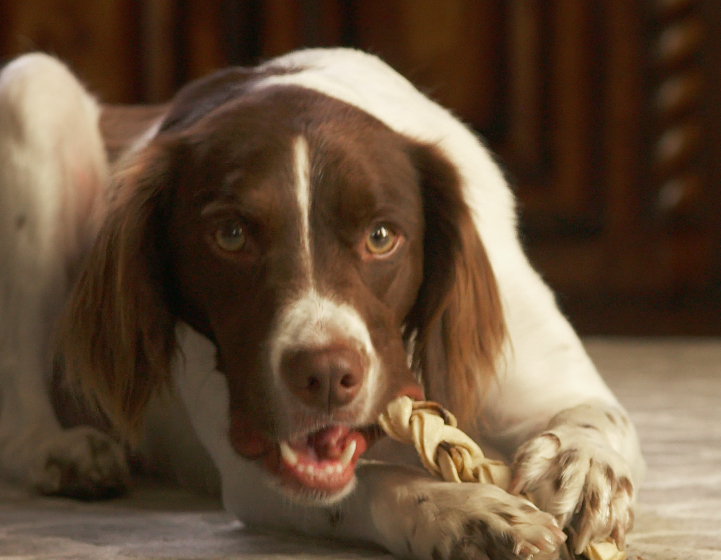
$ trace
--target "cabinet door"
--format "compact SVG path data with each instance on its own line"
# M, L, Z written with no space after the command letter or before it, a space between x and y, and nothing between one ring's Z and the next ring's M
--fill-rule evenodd
M22 0L6 1L0 3L0 54L5 58L27 51L44 51L55 55L67 62L71 67L88 85L91 90L98 93L105 101L119 102L140 101L141 71L140 24L139 3L132 0L110 0L106 1L86 0Z

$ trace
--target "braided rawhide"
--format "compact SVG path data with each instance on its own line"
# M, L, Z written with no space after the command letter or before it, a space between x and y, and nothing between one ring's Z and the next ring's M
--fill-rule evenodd
M511 469L501 461L493 460L486 457L478 445L466 434L457 427L456 417L438 404L430 401L415 401L405 395L392 401L378 419L383 430L392 438L403 443L414 445L425 468L434 475L447 481L458 482L477 482L497 485L507 491L511 481ZM625 560L626 554L618 548L612 540L590 543L582 554L590 560ZM561 557L566 558L574 558L571 548L564 544L561 548Z

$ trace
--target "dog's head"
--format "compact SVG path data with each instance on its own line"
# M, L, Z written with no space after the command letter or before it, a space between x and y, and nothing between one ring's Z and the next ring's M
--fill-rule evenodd
M231 69L181 90L155 136L131 155L117 173L106 221L89 255L70 302L63 327L64 353L69 372L81 379L123 433L132 433L139 425L145 405L156 392L171 383L171 365L177 351L174 325L183 320L213 342L217 350L217 369L226 377L230 398L229 439L237 453L262 465L273 479L290 494L332 502L351 489L356 461L378 434L376 415L398 394L442 398L464 418L475 413L484 376L491 374L504 329L494 278L455 170L438 149L398 134L372 116L323 94L294 86L254 87L260 74Z

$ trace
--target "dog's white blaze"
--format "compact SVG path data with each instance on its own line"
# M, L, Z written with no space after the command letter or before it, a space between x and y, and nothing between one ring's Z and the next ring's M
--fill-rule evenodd
M271 336L270 365L274 381L282 400L293 400L286 385L281 378L280 366L284 354L289 351L311 348L322 348L336 342L341 341L354 347L368 358L369 369L362 389L356 400L366 405L360 409L369 408L371 404L368 395L372 395L379 378L380 360L373 346L368 328L359 313L352 306L321 294L315 285L310 223L311 201L310 155L308 142L302 135L294 139L292 150L295 194L299 211L301 272L307 281L307 289L281 311L275 330Z
M304 137L300 136L295 139L293 146L293 157L295 188L300 215L301 257L305 273L312 284L312 258L310 236L310 168L309 147L307 141Z
M283 353L302 348L320 348L341 340L355 346L367 356L369 365L363 389L358 397L360 401L370 401L366 395L372 395L378 382L380 367L380 360L374 348L368 328L357 310L345 303L337 302L318 293L315 289L311 288L304 293L282 312L275 331L271 336L270 364L274 379L282 394L287 390L281 378L280 367Z

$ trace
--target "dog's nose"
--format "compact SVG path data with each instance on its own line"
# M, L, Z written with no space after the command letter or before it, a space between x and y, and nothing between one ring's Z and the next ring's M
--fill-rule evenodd
M285 354L281 363L281 372L292 393L308 406L325 411L341 407L352 402L362 387L364 380L364 359L358 351L346 345L334 345L325 348L296 350Z

